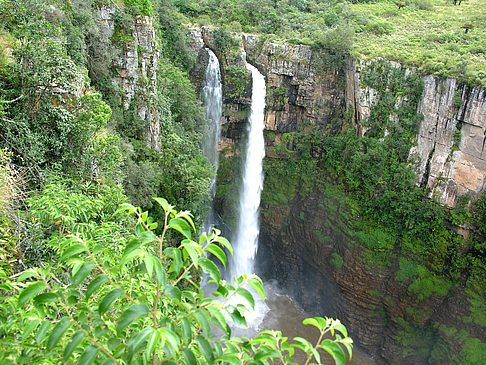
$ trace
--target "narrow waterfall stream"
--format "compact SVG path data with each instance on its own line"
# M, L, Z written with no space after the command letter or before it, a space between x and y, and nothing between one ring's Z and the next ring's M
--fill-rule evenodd
M204 156L208 158L209 162L213 165L215 172L211 184L211 197L214 198L216 190L216 173L218 169L219 161L219 153L217 147L221 138L221 129L220 125L222 112L222 86L219 62L214 52L207 48L206 49L209 55L209 62L206 71L206 75L201 94L202 101L206 108L206 118L209 122L208 129L204 136L202 143L202 151ZM215 223L215 216L212 204L203 226L203 231L210 232Z
M263 132L264 128L264 116L266 89L265 78L254 66L247 64L247 69L251 71L253 83L252 90L251 107L249 119L248 139L243 174L242 185L240 189L239 207L238 211L239 215L238 225L236 235L233 241L234 255L230 267L230 277L239 276L244 273L250 274L254 273L254 260L258 246L259 226L259 214L260 198L263 185L263 170L262 163L265 156L265 149Z

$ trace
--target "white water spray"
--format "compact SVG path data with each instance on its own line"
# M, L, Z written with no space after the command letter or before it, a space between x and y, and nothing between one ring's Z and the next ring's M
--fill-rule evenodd
M262 162L265 155L265 149L263 132L264 126L264 116L266 89L265 81L264 77L254 66L247 64L247 69L251 71L253 83L252 89L251 108L249 120L248 138L241 190L240 189L239 208L239 221L235 239L233 240L234 254L230 271L231 277L235 276L239 276L244 273L250 274L254 272L254 260L258 246L259 226L259 212L260 198L263 185L263 175Z
M206 75L203 88L201 94L203 103L206 107L206 118L209 122L209 127L207 133L204 137L202 144L202 151L204 156L208 158L209 162L213 165L215 172L211 184L211 197L214 198L216 190L216 175L219 163L219 154L217 147L221 139L221 130L220 123L222 112L222 88L220 68L218 60L215 54L210 49L206 49L209 55L209 62L206 71ZM210 232L215 222L212 206L205 221L203 231Z

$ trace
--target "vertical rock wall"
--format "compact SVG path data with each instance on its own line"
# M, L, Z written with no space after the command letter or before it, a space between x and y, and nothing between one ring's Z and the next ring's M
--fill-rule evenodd
M161 150L160 137L160 117L157 102L157 75L159 52L156 41L156 37L151 16L137 16L132 30L130 39L126 41L120 56L116 58L113 65L117 76L113 78L113 84L123 89L122 101L125 109L132 107L136 110L139 117L146 122L147 127L146 134L146 142L149 147ZM115 25L114 16L117 9L113 6L102 6L99 13L100 21L103 26L103 37L111 40L115 31Z
M486 186L486 161L484 151L484 143L486 135L486 90L458 85L455 79L441 79L428 75L423 77L424 89L416 111L424 117L420 125L415 145L410 152L410 161L416 166L417 184L426 187L430 197L436 196L443 205L454 207L458 197L469 193L474 199ZM376 100L377 91L360 83L360 71L367 65L362 62L356 66L353 62L349 62L346 74L346 103L349 109L353 111L353 119L363 135L363 127ZM398 63L393 67L401 67Z

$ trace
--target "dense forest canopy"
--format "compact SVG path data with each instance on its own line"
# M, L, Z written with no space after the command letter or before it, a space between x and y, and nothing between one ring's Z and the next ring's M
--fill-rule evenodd
M345 57L380 60L363 72L363 81L380 94L363 138L346 126L349 118L344 114L333 130L323 132L311 124L282 136L283 143L273 151L279 160L266 160L267 180L279 189L279 196L263 191L263 202L276 206L314 190L330 191L350 213L349 219L370 265L384 265L398 249L401 253L397 280L410 283L410 293L420 298L402 332L416 348L423 350L422 342L440 347L432 334L419 328L420 300L436 295L445 296L454 285L463 285L470 296L471 317L465 320L484 327L486 251L486 196L462 198L455 209L444 209L417 184L408 156L421 119L415 110L423 88L420 74L454 77L469 87L486 86L486 2L477 0L457 1L428 0L394 1L242 0L0 0L0 295L0 360L10 363L139 363L264 363L270 358L288 362L297 348L309 353L308 361L319 361L318 346L300 338L291 343L278 331L267 331L249 341L232 337L224 312L237 324L245 325L244 312L255 304L247 285L263 296L262 283L256 276L245 276L232 284L225 283L209 255L225 266L231 245L218 231L197 237L207 211L213 169L199 148L206 124L203 108L188 74L196 62L187 45L186 27L212 25L220 47L231 46L233 32L256 32L262 39L309 45L336 67L342 67ZM324 334L330 332L335 340L325 339L319 345L341 364L352 343L344 326L335 320L318 318L306 321ZM485 343L462 330L462 352L455 360L474 365L486 357ZM216 283L221 301L205 298L198 286L202 270ZM156 31L149 50L135 43L136 28L150 24ZM397 111L402 123L397 127L388 116L405 92L407 96ZM237 66L226 69L235 84L246 77ZM454 233L451 227L467 227L473 234L466 240ZM400 62L414 72L390 68L383 59ZM212 326L220 327L224 334L219 340L211 335ZM129 53L137 53L132 65L122 64ZM430 357L440 362L445 357L439 350ZM231 305L233 295L241 298L245 304ZM137 81L124 75L132 66Z

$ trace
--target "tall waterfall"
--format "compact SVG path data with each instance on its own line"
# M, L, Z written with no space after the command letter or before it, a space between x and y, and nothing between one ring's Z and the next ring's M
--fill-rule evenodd
M265 155L265 149L263 132L264 126L264 116L266 89L264 76L253 66L247 63L247 69L251 71L253 82L250 117L249 117L248 140L243 175L242 185L240 190L239 205L239 219L236 236L233 240L234 254L230 271L231 276L239 276L244 273L254 273L254 258L258 247L259 225L259 212L260 198L263 185L263 175L262 162Z
M206 49L209 55L209 62L206 71L206 75L201 94L203 103L206 107L206 117L209 122L209 128L203 139L202 146L203 155L208 158L209 162L213 165L215 172L211 185L211 197L214 197L216 188L216 173L218 169L219 161L219 154L217 148L220 141L221 132L220 121L222 113L222 88L220 68L218 60L215 54L210 49ZM210 231L215 222L212 206L204 224L204 232Z

